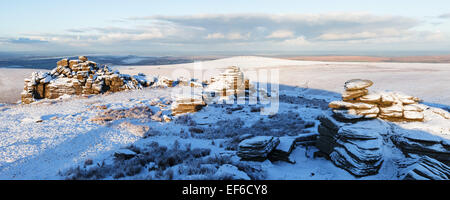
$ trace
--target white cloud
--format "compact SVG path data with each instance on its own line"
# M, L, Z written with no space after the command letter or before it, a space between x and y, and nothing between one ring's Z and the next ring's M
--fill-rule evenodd
M209 34L204 38L210 40L216 39L215 40L219 39L234 40L244 40L250 38L251 33L243 34L242 34L238 32L234 32L226 34L220 33L213 33Z
M292 31L286 30L278 30L273 32L265 38L273 39L277 39L290 38L294 37L294 33Z
M323 40L356 40L361 39L374 38L378 36L378 34L371 32L361 32L359 33L325 33L319 36L318 39Z
M284 40L282 43L285 45L290 45L299 46L310 45L311 43L306 40L303 36L301 36L296 38Z
M225 35L221 33L211 33L213 34L208 34L206 38L207 39L221 39L225 38Z
M164 48L178 48L184 50L187 45L191 49L204 49L204 45L222 47L233 52L237 46L246 46L249 50L252 46L256 49L262 46L266 48L273 48L274 51L279 50L277 45L304 46L318 46L323 48L345 45L349 49L353 48L358 49L358 44L378 44L385 45L387 50L390 42L404 43L404 48L408 49L408 44L416 42L449 42L448 33L438 33L430 31L424 31L417 27L421 25L420 21L412 18L387 15L383 16L364 13L329 13L325 14L234 14L224 15L214 14L179 16L160 16L138 17L123 19L118 22L111 22L103 27L75 27L65 32L56 34L52 33L28 34L16 36L25 38L36 39L62 45L93 47L101 46L107 49L125 48L132 49L138 46L142 48L156 48L160 50Z
M450 18L450 13L447 13L443 14L437 17L445 19Z
M233 33L229 33L226 38L230 40L238 40L247 39L249 38L251 34L249 33L245 34L237 33L239 32L235 32Z

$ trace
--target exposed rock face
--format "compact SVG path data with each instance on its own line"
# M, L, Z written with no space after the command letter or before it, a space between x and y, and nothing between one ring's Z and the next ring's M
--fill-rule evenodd
M224 72L217 76L211 78L208 85L205 89L204 94L205 101L210 102L217 100L224 100L233 99L238 96L245 96L245 92L250 90L254 91L254 89L251 85L249 80L244 78L244 74L239 67L233 66L229 66Z
M410 170L406 174L404 178L404 180L450 180L450 167L432 158L425 156L418 160L418 162L408 168Z
M307 146L311 145L314 146L316 144L318 133L308 133L304 134L301 134L295 137L295 145L297 146L301 145L303 146Z
M373 85L373 82L369 80L355 79L351 79L353 80L346 81L345 84L344 88L348 91L361 90L369 87Z
M145 106L140 106L142 107L135 107L128 109L110 109L98 114L99 115L89 120L91 121L98 124L106 124L113 121L123 119L135 119L150 120L153 113L151 109L149 107Z
M57 67L48 73L36 72L32 73L31 79L25 79L25 85L24 90L21 95L22 103L27 104L34 102L37 99L54 99L64 95L80 95L99 94L107 92L115 92L132 89L141 89L149 86L153 83L146 80L143 74L132 76L124 74L120 74L117 70L113 72L108 66L98 66L97 63L90 61L84 56L80 56L78 60L63 59L57 62Z
M119 126L120 128L128 130L131 133L137 136L142 137L147 137L150 129L150 127L146 125L142 125L134 124L126 121L119 124Z
M186 97L178 97L172 105L171 110L172 108L172 115L176 115L186 113L191 113L196 112L202 109L206 104L203 100L203 96L190 96Z
M428 156L438 160L442 162L447 165L450 165L450 141L446 139L436 136L430 134L422 131L416 130L407 130L409 131L396 130L395 133L391 138L395 145L399 147L404 153L411 154L415 154L423 156Z
M374 83L369 80L354 79L346 82L344 87L346 90L342 95L343 101L334 101L329 104L329 108L333 108L333 112L342 120L347 120L368 119L379 118L391 121L424 121L423 105L419 104L419 99L418 98L398 93L391 92L379 93L368 93L370 92L366 89Z
M128 149L119 149L121 150L117 150L114 154L114 156L118 159L124 159L124 160L132 158L136 156L137 154L137 153Z
M272 161L276 161L281 160L279 161L294 162L289 159L289 156L295 147L296 145L296 137L286 136L284 137L280 137L279 140L280 142L276 147L269 155L269 159Z
M346 170L356 176L365 176L375 174L377 173L383 162L382 150L383 140L383 135L387 135L389 130L387 125L382 120L375 120L361 121L354 123L346 123L340 122L328 115L323 115L318 118L321 123L319 126L319 136L316 145L318 149L328 155L333 163L337 166Z
M446 119L450 119L450 113L442 109L438 108L431 108L433 112L442 116L442 117Z
M366 89L360 89L362 90L357 90L345 91L342 95L343 100L349 100L360 97L364 96L364 95L368 94L368 90Z
M192 88L201 90L201 94L199 93L183 96L178 96L172 106L172 114L177 115L185 113L190 113L198 111L207 104L215 103L222 100L234 100L240 97L248 98L247 93L253 91L252 94L257 95L254 88L250 84L249 80L245 79L242 71L237 66L231 66L226 68L224 72L217 76L211 78L208 84L203 82L201 83L190 80L183 79L181 78L174 82L174 84L184 86L189 86ZM264 93L267 97L267 93Z
M272 136L257 136L252 138L244 140L239 144L238 149L237 155L243 159L244 160L263 161L267 159L268 154L274 150L280 142L281 141L277 138Z

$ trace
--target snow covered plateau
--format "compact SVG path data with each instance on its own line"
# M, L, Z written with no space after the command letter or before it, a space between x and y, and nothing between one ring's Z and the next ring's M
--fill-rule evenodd
M152 66L116 66L121 73L135 75L142 73L148 77L159 75L175 78L181 75L173 71L183 71L188 78L200 65L203 79L207 80L229 66L237 66L245 73L261 70L277 70L279 83L277 112L269 115L261 114L266 104L208 104L197 112L172 116L170 106L177 99L173 96L175 88L161 87L85 96L65 96L52 100L45 99L28 104L11 104L11 100L0 103L0 179L147 179L165 180L170 179L213 179L326 180L391 180L414 179L450 179L450 118L450 64L398 63L374 63L298 61L261 57L241 56L215 60L183 64ZM424 121L410 121L392 122L379 119L365 120L361 122L343 122L334 120L328 104L333 101L341 100L341 93L344 89L344 82L355 78L368 79L375 82L371 89L378 91L397 91L420 98L424 116ZM17 99L23 86L23 79L31 74L31 69L0 69L0 95L18 94ZM325 138L329 131L331 145L323 147L317 146L318 138ZM138 60L126 60L130 64ZM327 147L331 147L330 152L325 152Z

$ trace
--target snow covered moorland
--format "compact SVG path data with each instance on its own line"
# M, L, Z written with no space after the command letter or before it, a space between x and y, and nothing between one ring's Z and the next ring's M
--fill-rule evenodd
M437 84L449 84L448 79L443 78L450 70L442 65L435 64L357 63L333 63L298 61L256 57L235 57L213 61L165 66L148 66L118 67L121 73L136 74L143 72L147 78L162 74L168 78L153 79L153 86L141 89L86 96L62 96L54 100L44 99L25 105L0 105L0 179L244 179L316 179L325 180L350 179L450 179L450 131L449 96L444 93L436 96ZM424 117L420 120L389 120L372 117L368 119L357 113L352 116L341 114L352 109L374 109L371 102L343 102L345 110L330 103L340 101L345 81L354 78L369 79L373 81L372 89L382 93L387 90L398 91L421 98L423 102L402 102L402 113L410 111L410 105L417 105ZM213 82L210 77L215 77L229 66L239 66L245 76L253 70L264 70L277 69L279 88L270 87L257 94L257 99L277 99L276 112L264 113L273 104L250 103L251 95L244 99L244 105L231 101L235 95L251 93L264 83L263 79L251 79L247 86L245 79L233 78L242 75L237 69L231 68ZM204 85L192 80L180 85L180 73L173 73L174 68L192 72L199 64L203 66L202 80L209 80ZM228 104L219 103L217 96L202 96L202 92L222 92L217 85L223 80L231 94L226 92ZM398 112L391 107L399 106L395 100L390 105L372 95L369 101L375 101L385 116ZM430 78L405 83L408 77L413 78L425 72L441 74L430 84ZM193 101L177 95L183 88L200 88ZM170 78L177 80L179 86L167 88ZM356 90L365 90L368 86L356 85ZM348 100L367 95L365 91ZM233 85L234 81L241 83L242 87ZM270 82L274 80L269 76L266 80Z

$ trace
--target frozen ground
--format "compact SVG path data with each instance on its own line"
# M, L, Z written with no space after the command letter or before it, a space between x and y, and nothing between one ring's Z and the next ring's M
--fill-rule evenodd
M24 84L23 80L30 77L32 72L37 71L36 69L31 69L11 68L0 68L0 103L15 103L19 101L20 99L20 94L24 88ZM39 70L44 72L49 70Z
M348 80L356 78L371 79L374 83L370 91L385 90L400 91L404 93L422 98L426 102L450 105L450 94L446 86L450 84L450 64L410 63L342 62L297 61L281 59L249 56L242 56L202 62L172 65L150 66L129 66L119 67L120 71L124 73L135 74L139 72L143 72L147 74L158 74L165 75L170 77L175 69L185 69L193 74L193 70L195 66L202 66L204 71L205 77L209 77L214 72L220 72L221 68L233 65L240 67L244 70L271 69L279 69L280 79L280 84L291 86L303 87L324 90L339 93L343 92L343 83Z
M342 62L298 61L284 59L260 57L248 56L242 56L194 63L169 65L151 66L129 66L117 67L122 73L131 74L136 74L140 72L150 75L164 75L170 77L177 77L184 72L177 71L174 75L174 69L184 69L192 75L194 66L202 66L205 78L223 71L221 69L228 66L233 65L240 67L244 70L267 69L279 68L280 78L280 83L285 85L318 89L340 93L342 92L342 84L347 80L355 78L371 79L375 83L370 90L384 90L401 91L407 94L420 97L427 102L450 105L450 94L445 86L448 85L450 74L450 64L412 63ZM0 103L14 103L18 101L20 93L23 88L22 80L30 75L33 69L14 69L0 68L0 94Z
M309 122L314 122L316 126L308 129L307 132L315 132L317 127L316 117L325 111L328 101L338 99L345 80L352 78L369 78L375 82L374 88L398 90L408 94L413 94L430 102L449 105L450 95L443 86L450 82L445 75L450 75L446 65L430 64L336 63L307 62L255 57L235 57L233 58L203 62L204 67L219 68L235 64L243 69L280 67L281 83L279 112L276 117L271 118L252 111L252 106L209 105L197 113L179 117L168 123L151 121L147 122L129 121L149 126L153 136L142 138L134 135L131 130L118 127L120 121L107 125L98 125L89 120L103 111L97 107L105 106L109 109L117 109L147 106L156 111L160 109L151 104L154 99L171 100L171 89L150 89L95 96L84 98L80 97L55 101L43 101L29 105L0 105L0 179L56 179L79 178L106 179L208 179L217 177L218 169L224 164L232 164L248 174L252 178L275 179L313 179L317 180L344 179L358 179L324 158L314 158L312 154L317 148L298 146L289 157L297 163L265 161L261 163L248 161L240 161L235 154L234 138L247 133L268 129L264 134L279 136L282 134L299 134L298 123L300 119ZM426 123L396 123L404 129L419 129L450 140L450 122L426 111ZM136 163L116 162L112 159L115 152L122 148L135 149L142 152L150 147L147 161L151 161L142 166ZM192 63L183 65L132 67L122 67L120 72L133 74L142 71L150 75L162 74L170 75L173 68L193 67ZM398 179L393 173L391 157L399 156L401 152L385 152L387 158L379 174L361 179ZM172 163L162 163L149 155L153 153L167 159ZM423 71L427 71L431 74L422 79ZM220 174L234 169L224 167ZM406 82L409 76L418 80ZM115 168L122 169L127 173L116 172ZM186 160L180 159L177 155L186 156ZM202 153L204 149L209 149L207 154ZM346 74L337 69L346 69ZM171 151L179 153L171 156ZM129 169L130 165L139 167ZM154 142L158 143L158 147L154 147ZM263 128L255 130L255 126Z
M338 168L325 158L313 158L313 152L318 150L314 147L298 146L289 157L297 163L293 164L278 161L273 163L269 161L261 162L241 161L233 152L232 138L251 132L252 125L259 124L271 128L267 134L295 134L299 131L295 126L299 119L294 116L298 116L303 120L317 123L315 118L323 112L324 96L322 91L291 88L280 92L282 96L278 117L270 118L251 111L251 106L244 106L227 113L233 106L210 105L199 112L169 123L157 122L146 122L142 124L150 125L153 136L143 139L132 134L130 130L118 128L117 124L107 125L95 124L88 120L103 110L94 109L105 104L110 109L130 108L144 105L156 109L151 103L154 99L170 100L170 89L149 89L83 98L64 99L57 101L46 101L31 105L3 106L0 118L0 179L64 179L68 178L141 179L212 179L221 163L230 163L249 173L254 172L252 176L267 179L315 179L324 180L347 179L358 179L342 169ZM144 148L152 144L156 142L161 146L166 146L171 151L175 143L179 143L181 149L188 144L190 149L198 148L209 149L210 154L187 162L176 163L169 167L156 169L146 165L123 177L111 172L114 152L124 147ZM402 124L406 128L410 127L424 129L442 137L449 138L450 124L432 119L426 124ZM378 175L366 177L362 179L395 179L389 164L385 164ZM303 100L290 102L288 96ZM89 170L80 172L75 166L81 166L81 170ZM93 177L88 174L102 174ZM88 160L93 163L86 167ZM228 154L232 157L220 157ZM225 161L216 161L219 157ZM100 169L109 169L105 173ZM316 131L314 126L309 131ZM197 165L201 170L196 172ZM184 151L178 150L182 156ZM387 151L386 155L394 154ZM202 129L204 132L195 131Z

